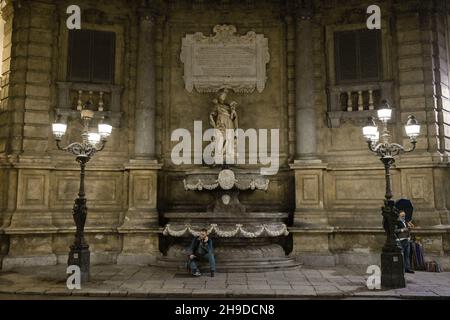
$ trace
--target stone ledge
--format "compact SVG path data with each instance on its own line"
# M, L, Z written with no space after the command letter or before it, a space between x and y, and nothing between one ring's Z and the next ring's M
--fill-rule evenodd
M54 254L48 254L50 255L34 256L21 256L17 257L13 256L4 256L2 263L2 270L8 271L13 269L17 267L36 266L45 266L56 265L58 261L57 260L57 256Z
M379 160L370 153L362 152L358 152L358 156L362 155L364 158L358 162L355 162L351 165L346 164L322 162L323 163L315 163L306 161L295 160L294 163L289 164L290 170L313 170L338 171L363 171L372 170L380 171L384 169ZM450 167L450 162L437 162L427 161L428 158L421 162L416 161L413 163L404 158L400 157L396 159L396 163L393 168L394 170L411 169L429 169L446 168ZM340 153L339 157L351 157Z
M289 164L289 166L292 170L311 169L328 169L328 164L324 162L320 159L316 159L306 160L296 159L298 160L294 160L294 162Z
M159 170L163 167L162 163L158 162L158 160L150 159L132 159L128 161L130 162L124 164L125 171L126 170Z
M161 234L163 231L163 227L156 226L158 227L150 228L142 228L136 227L138 228L119 227L117 228L117 232L120 234L147 234L152 233Z
M59 234L74 234L76 230L75 227L61 228L56 227L46 228L13 228L9 229L8 227L4 228L0 228L0 234L13 235L26 235ZM101 233L106 234L114 234L118 233L120 234L143 233L162 233L163 228L158 226L154 228L135 228L131 229L118 227L114 228L91 227L85 228L85 234Z
M305 266L326 267L333 267L337 265L337 259L336 255L330 253L330 254L325 253L323 254L317 254L306 252L295 252L296 257L296 261L300 262L301 264Z
M8 235L21 235L30 234L32 235L37 234L41 235L42 234L62 234L66 233L70 234L74 234L76 230L75 227L65 228L52 227L46 228L12 228L6 227L3 232ZM94 233L117 233L117 228L85 228L85 234Z
M298 227L295 226L287 228L290 233L316 233L320 234L329 233L329 234L334 233L383 233L384 235L385 231L381 228L357 228L335 227L313 228L302 227ZM431 227L423 228L418 227L411 231L412 234L441 234L450 233L450 225L439 225Z
M177 212L166 212L163 217L170 218L183 218L187 217L192 218L211 218L211 215L214 215L215 218L221 217L222 218L230 217L230 213L212 212L195 212L183 211ZM258 219L265 218L269 218L284 219L288 217L288 213L284 212L245 212L246 218L254 218Z

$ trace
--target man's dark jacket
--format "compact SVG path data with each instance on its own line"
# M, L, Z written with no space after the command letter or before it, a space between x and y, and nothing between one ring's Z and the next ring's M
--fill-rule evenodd
M203 256L209 253L213 254L213 246L212 241L209 237L206 242L201 240L197 237L195 237L192 241L190 246L188 250L188 255L192 254L198 256Z
M407 239L410 237L410 231L405 221L399 220L398 219L394 232L399 240L400 238ZM406 231L401 231L399 230L403 229Z

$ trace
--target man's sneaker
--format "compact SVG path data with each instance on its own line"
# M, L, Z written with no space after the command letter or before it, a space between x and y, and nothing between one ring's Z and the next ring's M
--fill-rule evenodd
M194 276L198 277L202 275L201 274L198 270L194 272L193 275Z
M212 277L216 276L214 275L214 271L211 271L211 277Z
M407 273L409 273L414 274L415 272L413 270L409 269L404 271Z

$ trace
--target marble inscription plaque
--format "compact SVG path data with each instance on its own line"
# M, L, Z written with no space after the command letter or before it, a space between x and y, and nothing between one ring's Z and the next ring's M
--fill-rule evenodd
M236 28L231 25L216 25L213 30L215 34L214 36L205 36L201 33L189 34L182 39L182 48L180 57L184 65L184 75L185 87L188 92L192 92L194 88L199 92L215 92L222 88L227 88L242 93L248 93L253 92L256 88L260 93L264 90L266 79L266 65L269 61L270 57L268 50L268 40L264 36L251 31L242 36L236 35Z

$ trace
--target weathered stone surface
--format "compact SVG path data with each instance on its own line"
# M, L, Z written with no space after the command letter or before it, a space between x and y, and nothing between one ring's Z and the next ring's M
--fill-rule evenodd
M217 285L217 278L204 277L194 278L187 273L182 276L165 271L160 271L147 267L121 266L119 270L114 266L93 266L91 270L91 278L92 282L82 286L81 290L67 290L65 278L65 265L59 265L48 267L24 267L13 269L14 272L0 272L0 294L16 294L25 297L29 295L39 295L42 299L49 298L74 297L159 298L224 298L228 297L243 298L349 298L353 297L366 298L448 298L450 294L449 272L439 273L417 272L413 275L407 275L407 287L402 289L384 290L368 290L366 286L366 278L365 267L358 268L336 267L332 269L326 268L299 268L288 273L297 278L308 277L309 282L299 284L291 280L288 285L280 285L280 278L284 278L285 274L281 271L271 272L270 276L262 274L268 287L256 287L239 284L235 284L229 279L236 274L216 274L224 279L221 285ZM144 274L147 273L158 273L160 277L166 278L170 280L149 280L139 279L134 277L122 280L122 275ZM100 274L106 274L102 277L109 280L99 281ZM249 277L253 274L241 273L242 277Z
M164 9L138 10L138 2L110 1L82 16L86 28L116 32L114 88L124 88L114 107L120 119L105 149L89 161L86 182L89 211L87 222L87 238L93 249L93 262L145 264L160 255L158 239L160 216L171 211L204 212L212 196L183 191L182 177L199 166L174 166L170 157L174 142L170 141L170 133L177 128L192 130L194 120L201 120L207 128L211 95L185 91L181 54L183 38L188 34L210 34L213 27L223 22L223 17L242 34L249 32L264 35L270 55L263 92L232 96L241 103L239 114L241 128L280 128L280 172L272 177L268 192L245 196L240 200L254 211L280 212L292 215L293 257L310 264L361 263L376 262L384 237L379 209L384 192L383 169L377 158L370 154L361 135L361 123L353 118L358 106L354 104L352 115L338 127L329 127L327 112L330 106L335 106L328 92L338 85L335 80L334 32L365 28L353 7L369 3L362 0L337 4L329 1L314 1L314 15L286 10L282 1L257 1L249 11L247 2L223 1L217 4L175 2ZM61 109L57 82L67 82L68 31L65 27L66 11L56 0L34 1L16 11L9 1L2 11L5 22L4 31L0 123L0 255L5 265L16 263L54 263L53 254L62 263L73 239L72 205L77 192L79 175L75 158L56 150L50 129L56 107ZM447 266L450 247L448 232L450 199L448 158L450 147L447 18L415 12L409 1L387 1L383 6L382 44L383 76L375 83L381 96L391 97L395 118L389 125L395 141L408 144L403 125L410 113L414 113L423 125L416 152L399 158L393 174L394 197L410 197L416 206L417 235L423 239L426 254ZM77 117L68 120L69 130L63 140L64 144L80 140L81 125ZM291 164L298 153L310 158L312 153L323 162ZM137 154L144 157L144 163L132 163ZM363 81L364 96L367 101L367 83ZM382 86L392 82L392 91ZM93 8L99 5L94 1L88 1Z
M198 92L215 92L224 86L237 92L253 92L256 88L259 93L264 90L266 82L266 65L270 59L267 38L252 31L242 36L236 34L237 30L234 25L216 25L213 29L214 35L206 36L201 33L189 34L183 37L180 58L184 65L184 75L185 87L188 92L192 92L194 86Z

